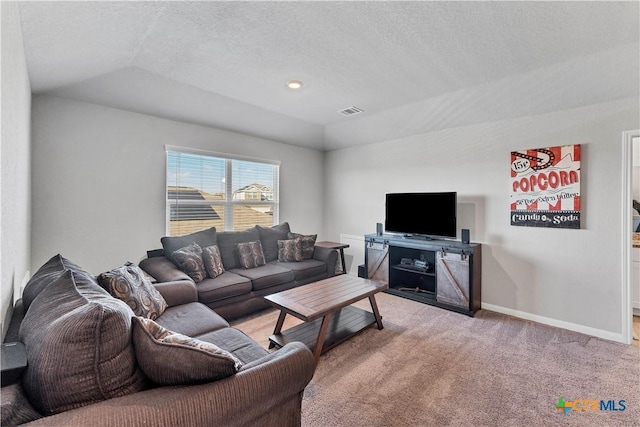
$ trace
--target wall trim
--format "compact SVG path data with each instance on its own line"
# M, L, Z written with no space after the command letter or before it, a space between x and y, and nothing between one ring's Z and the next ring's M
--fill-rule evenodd
M631 344L633 337L633 308L631 267L632 249L632 217L631 213L632 203L632 160L633 155L632 144L632 139L640 135L640 129L638 130L628 131L622 132L622 162L621 166L622 178L621 186L622 194L621 208L622 218L621 238L622 244L621 252L622 286L621 317L622 343Z
M616 333L572 323L537 315L492 304L483 303L481 305L481 309L485 309L491 311L511 316L525 320L532 321L550 326L568 330L612 341L628 344L625 340L623 334Z

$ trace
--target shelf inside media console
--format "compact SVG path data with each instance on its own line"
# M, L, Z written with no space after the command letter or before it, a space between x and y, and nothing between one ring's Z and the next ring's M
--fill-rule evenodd
M419 287L399 286L394 287L389 287L385 292L398 296L417 301L422 302L432 302L436 300L436 296L435 292L429 291L425 289Z
M419 274L421 274L429 276L435 276L435 272L431 268L430 270L426 270L423 268L418 267L409 265L397 264L398 265L393 265L391 268L396 270Z

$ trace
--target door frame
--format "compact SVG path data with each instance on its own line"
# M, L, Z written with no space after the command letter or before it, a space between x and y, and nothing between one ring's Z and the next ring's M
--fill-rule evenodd
M622 326L622 338L626 344L631 344L633 333L633 309L632 286L631 264L632 260L632 194L633 154L632 139L636 137L640 137L640 129L638 130L626 131L622 133L622 225L621 229L622 237L622 314L621 322Z

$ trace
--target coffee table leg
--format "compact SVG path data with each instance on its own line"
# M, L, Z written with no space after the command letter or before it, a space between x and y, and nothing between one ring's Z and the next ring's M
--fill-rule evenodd
M283 310L281 310L281 311L274 330L273 335L276 335L280 333L287 313ZM275 347L275 343L271 342L269 344L269 349Z
M373 295L369 297L369 300L371 304L372 310L376 320L377 326L378 324L378 329L381 330L383 329L382 319L380 315L374 295Z
M331 319L332 313L327 313L323 318L321 326L319 331L314 350L314 356L317 363L321 354L325 338L329 324Z
M341 264L342 268L342 272L343 274L347 274L346 270L346 266L344 253L344 249L342 248L340 248Z

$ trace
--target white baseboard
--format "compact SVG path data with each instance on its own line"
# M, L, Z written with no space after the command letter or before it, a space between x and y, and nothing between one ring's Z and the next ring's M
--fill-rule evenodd
M625 343L624 338L622 334L610 332L577 324L540 316L525 312L491 304L481 303L481 308L503 314L527 320L584 334L604 339L622 343Z

